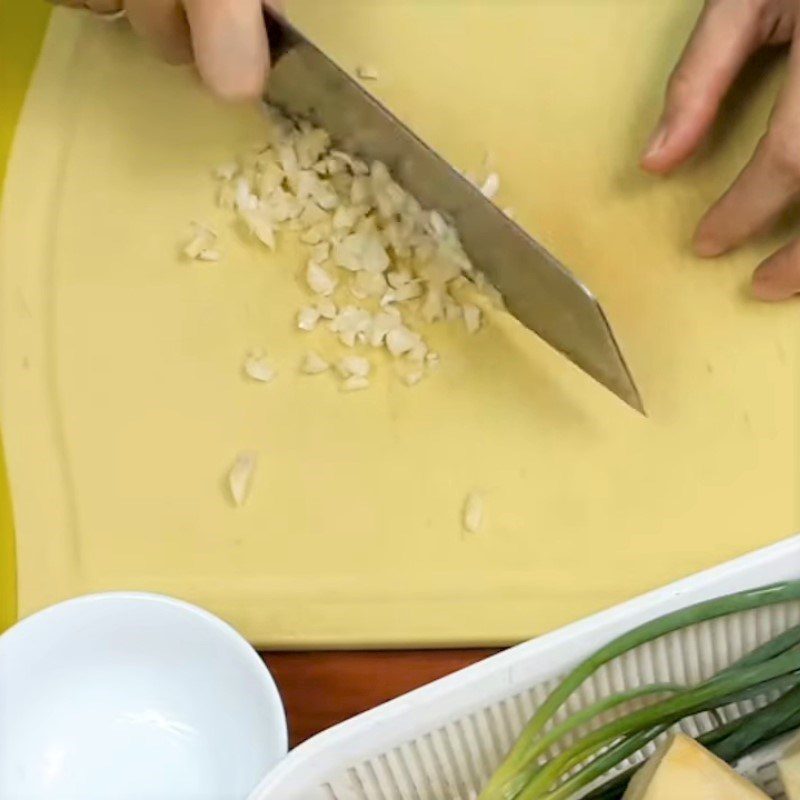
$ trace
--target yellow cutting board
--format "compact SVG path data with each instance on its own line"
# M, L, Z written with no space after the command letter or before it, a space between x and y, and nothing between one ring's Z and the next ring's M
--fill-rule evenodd
M47 4L17 0L0 0L0 202L8 153L29 78L39 50L49 11ZM16 586L13 523L4 456L0 446L0 632L14 622L16 615Z
M258 111L221 107L198 87L190 71L162 67L125 29L61 10L54 17L17 135L2 218L0 396L18 534L19 603L22 614L74 593L113 588L153 589L189 598L223 615L259 643L274 645L380 645L505 642L539 633L682 575L788 535L797 529L797 308L758 306L745 296L748 273L770 242L710 264L693 259L686 246L695 220L744 163L764 123L780 76L770 74L729 116L723 133L697 163L669 182L638 174L636 153L658 111L662 85L701 4L648 0L430 2L426 0L295 0L293 17L350 68L369 62L381 71L374 91L463 169L476 169L488 148L503 178L501 202L595 289L604 303L640 384L650 416L641 418L513 322L499 317L474 338L447 329L432 336L443 362L439 373L412 391L383 376L369 392L343 396L330 380L301 378L296 367L309 342L293 329L293 313L302 301L299 252L286 244L272 257L237 236L214 206L211 168L264 137ZM221 225L224 260L216 265L186 264L176 254L192 218ZM244 448L260 452L250 503L235 510L224 493L225 470ZM257 345L268 351L281 372L273 385L253 385L240 376L243 354ZM462 535L459 510L468 491L485 491L489 523L479 536Z

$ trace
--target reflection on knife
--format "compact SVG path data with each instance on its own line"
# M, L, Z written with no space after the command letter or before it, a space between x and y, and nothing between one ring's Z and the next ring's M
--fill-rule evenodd
M274 63L266 98L292 116L303 117L326 129L340 148L365 158L385 162L399 183L426 207L443 211L454 220L467 255L501 293L510 312L525 325L635 409L644 413L641 398L605 315L596 298L559 261L453 168L285 19L265 9Z

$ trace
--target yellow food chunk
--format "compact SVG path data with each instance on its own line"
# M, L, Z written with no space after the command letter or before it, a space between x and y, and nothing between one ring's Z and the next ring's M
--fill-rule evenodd
M665 743L631 781L623 800L767 800L767 796L728 765L690 737L683 734L677 734Z
M788 800L800 800L800 735L791 742L783 755L778 762L778 767L785 794Z

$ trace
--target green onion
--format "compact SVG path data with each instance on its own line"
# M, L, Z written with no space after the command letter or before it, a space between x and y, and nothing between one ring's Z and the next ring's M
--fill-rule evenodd
M685 688L677 684L656 684L641 687L604 698L573 715L560 724L555 726L544 735L527 754L528 763L534 768L523 769L511 784L513 788L521 791L533 776L536 768L536 760L551 747L575 729L591 721L602 714L626 703L652 695L661 694L677 694Z
M569 800L575 793L584 788L628 758L633 755L659 736L668 730L669 725L660 725L637 733L604 752L575 774L563 782L554 790L546 795L547 800Z
M800 643L800 624L782 633L745 655L718 674L721 675L741 667L763 662L792 648Z
M670 725L687 716L717 707L718 699L800 668L800 652L791 652L777 657L765 663L743 668L700 685L681 694L613 721L592 732L563 753L551 760L532 780L520 795L520 800L532 800L545 796L546 792L565 775L596 751L607 746L622 737L633 734L642 729L666 723Z
M741 725L715 745L714 752L720 757L728 761L764 739L769 732L778 728L788 719L793 718L800 709L800 687L795 687L780 698L763 709L746 724Z
M684 717L730 703L750 692L764 693L763 684L783 681L784 688L789 675L800 669L800 654L791 651L800 641L800 626L784 633L749 654L704 684L674 692L673 696L607 724L589 734L555 758L541 764L544 754L565 733L593 718L587 709L575 725L568 721L547 732L546 728L560 708L579 687L603 665L633 649L682 628L731 614L793 600L800 599L800 581L792 581L750 590L704 602L650 621L618 637L585 660L562 681L533 716L509 755L481 794L480 800L536 800L547 797L561 799L561 789L557 788L571 771L588 760L590 766L583 768L594 774L601 765L608 764L606 771L612 769L623 757L611 764L608 754L624 752L649 731L677 722ZM603 711L602 702L594 705L598 714ZM740 746L747 737L741 733Z
M773 739L796 729L800 724L800 709L795 698L790 698L787 693L768 705L751 712L697 737L699 742L721 758L732 763ZM632 776L640 767L635 766L617 775L587 795L585 800L617 800L622 797ZM730 736L733 732L758 725L763 735L760 739L748 735L740 748L734 747L736 743ZM775 706L786 705L787 698L790 705L787 716L780 721L782 714L774 714ZM772 721L777 723L773 728L763 724L764 715L772 715Z

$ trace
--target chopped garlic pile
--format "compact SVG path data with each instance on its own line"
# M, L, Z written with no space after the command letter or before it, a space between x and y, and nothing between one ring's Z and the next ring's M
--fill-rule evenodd
M319 330L327 332L343 355L332 357L343 391L355 391L369 387L371 361L365 357L371 349L382 350L398 363L397 373L406 385L416 386L440 361L430 350L421 330L426 323L461 323L471 335L482 327L483 313L473 301L477 292L502 307L500 296L471 264L452 225L439 212L424 210L418 201L395 182L386 166L378 161L371 164L332 148L328 133L304 121L295 122L269 107L270 129L266 147L216 169L219 206L232 212L241 230L266 249L276 250L279 231L293 231L309 249L303 275L310 298L296 313L296 327L304 334ZM218 258L215 233L204 226L195 226L195 236L184 250L187 257L202 260ZM311 350L301 365L300 371L310 376L328 371L329 361ZM263 359L246 363L246 373L256 380L271 380L275 374ZM491 197L499 188L499 178L492 172L482 188ZM366 372L343 367L363 362L370 366ZM343 356L348 350L359 353L352 358Z

